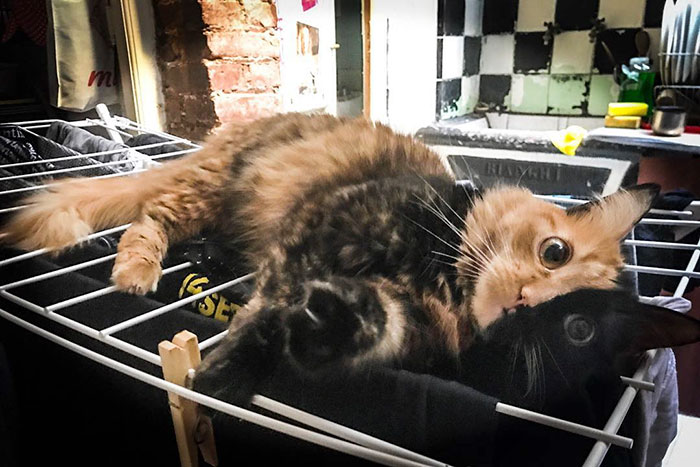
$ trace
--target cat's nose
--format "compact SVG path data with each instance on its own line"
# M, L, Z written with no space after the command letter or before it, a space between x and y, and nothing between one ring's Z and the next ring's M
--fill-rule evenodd
M517 305L529 305L532 292L528 286L523 286L520 291L517 301Z

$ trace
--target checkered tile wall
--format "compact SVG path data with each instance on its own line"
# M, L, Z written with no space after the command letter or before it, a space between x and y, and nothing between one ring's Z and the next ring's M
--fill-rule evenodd
M606 113L607 103L617 98L618 88L613 76L613 65L602 43L606 44L617 62L625 63L638 54L634 36L641 27L649 33L651 41L649 55L653 60L658 50L663 0L438 0L438 20L437 119L446 119L470 113L477 105L503 112L530 114L601 116Z

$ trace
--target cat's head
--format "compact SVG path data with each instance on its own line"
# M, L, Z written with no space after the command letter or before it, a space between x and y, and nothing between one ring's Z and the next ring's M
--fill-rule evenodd
M631 376L639 363L639 358L645 350L678 346L700 342L700 321L668 309L639 302L635 296L620 290L581 289L558 297L534 307L522 307L489 325L463 355L465 378L473 387L509 402L536 408L546 405L570 407L572 397L592 397L596 384L620 386L619 376Z
M632 376L641 363L640 358L647 349L679 346L700 341L700 321L667 309L640 303L635 296L618 290L582 289L556 298L532 308L523 307L493 323L477 336L473 345L462 353L463 383L498 399L502 402L588 426L603 426L612 412L626 386L619 376ZM567 465L582 465L594 443L591 439L504 416L499 423L499 445L505 449L497 450L495 465L562 465L561 459L567 459ZM629 451L613 448L606 457L607 465L631 465ZM620 434L635 438L638 434L635 416L629 416L620 428Z
M479 327L483 328L519 305L534 306L562 294L582 288L609 289L615 287L623 262L620 246L623 238L649 209L659 190L658 185L646 184L623 190L591 202L564 210L551 203L534 197L531 192L523 188L505 187L489 190L475 202L466 219L460 247L463 256L456 266L462 281L472 284L470 309Z

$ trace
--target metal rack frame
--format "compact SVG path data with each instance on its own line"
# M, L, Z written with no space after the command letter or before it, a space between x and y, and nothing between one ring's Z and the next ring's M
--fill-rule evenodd
M439 466L445 464L262 396L254 396L254 405L322 432L317 432L247 410L190 390L108 357L48 331L2 308L0 300L0 317L66 348L138 380L232 416L303 440L386 465L419 466ZM115 337L116 332L138 325L239 283L254 279L251 273L222 283L202 292L165 305L102 329L96 329L56 312L118 291L115 286L108 286L58 302L41 306L12 292L16 288L49 280L76 271L113 260L115 255L110 254L45 273L0 284L0 298L104 344L156 366L163 365L159 355ZM596 442L584 466L600 466L611 444L631 448L633 440L617 434L638 390L653 390L653 384L644 380L657 351L651 350L642 364L631 378L622 378L627 387L604 428L589 427L501 403L496 406L497 412L594 438ZM126 176L146 170L160 161L200 150L200 146L188 140L146 129L134 122L120 116L101 120L89 119L67 123L83 128L102 128L115 138L144 133L155 134L165 138L166 142L133 147L133 151L174 144L181 148L158 156L143 156L143 163L130 171L101 177ZM650 241L626 240L625 244L635 248L656 248L694 251L685 270L634 265L626 266L628 270L646 274L657 274L682 277L674 295L678 297L683 295L691 278L700 278L696 268L700 255L700 245ZM700 202L695 201L688 210L680 211L651 210L655 214L665 214L683 218L679 220L643 218L640 223L699 228ZM46 254L43 249L18 254L0 261L0 275L4 267ZM47 127L56 120L15 122L29 132ZM85 240L97 239L127 229L128 224L88 235ZM224 331L199 343L199 349L204 350L216 344L226 335ZM35 186L1 191L0 197L38 190L43 186ZM165 275L190 267L193 263L183 262L163 270ZM558 204L576 204L584 201L541 196ZM53 175L95 168L88 165L69 169L53 170ZM116 150L71 157L75 158L89 156L95 158L120 151ZM0 164L0 168L41 163L41 161L11 164ZM20 210L25 205L0 209L0 214ZM104 162L110 166L134 161ZM23 178L13 176L0 179Z

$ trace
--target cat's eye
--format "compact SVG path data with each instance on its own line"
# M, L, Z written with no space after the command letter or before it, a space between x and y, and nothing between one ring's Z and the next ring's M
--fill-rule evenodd
M574 314L566 317L564 323L566 335L569 341L575 345L584 345L591 341L591 340L595 334L595 326L593 322L582 315Z
M569 261L572 255L572 250L568 243L557 237L549 237L542 242L538 251L540 262L548 269L555 269L561 267Z

